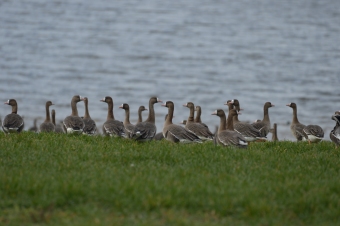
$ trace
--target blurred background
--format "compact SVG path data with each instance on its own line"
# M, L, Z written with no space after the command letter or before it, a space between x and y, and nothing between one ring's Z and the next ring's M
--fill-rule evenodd
M147 107L150 96L158 96L162 101L170 100L175 103L174 124L188 117L189 110L181 105L190 101L202 107L202 119L213 133L220 118L210 115L216 108L228 109L223 104L229 99L238 99L243 110L240 121L252 121L263 118L263 104L269 101L276 106L269 109L270 121L278 124L278 139L293 140L289 127L293 110L285 105L294 101L298 107L298 118L302 124L319 124L325 131L325 139L329 139L329 133L336 123L330 117L336 110L340 110L340 0L286 0L282 1L262 0L181 0L168 1L146 0L71 0L14 0L1 0L0 5L0 100L4 102L12 98L17 100L20 115L24 116L26 130L33 125L33 119L39 116L38 125L43 122L45 115L45 101L52 100L58 122L71 114L70 101L75 94L88 97L90 114L100 129L107 117L107 105L98 100L110 95L114 101L114 114L116 119L124 121L124 111L118 108L122 103L129 103L131 112L130 121L136 123L138 106L143 105ZM156 103L155 108L157 129L161 131L167 109ZM0 108L1 118L11 112L10 107L3 104ZM84 105L81 101L78 106L79 115L84 115ZM147 112L143 112L143 118L147 118Z

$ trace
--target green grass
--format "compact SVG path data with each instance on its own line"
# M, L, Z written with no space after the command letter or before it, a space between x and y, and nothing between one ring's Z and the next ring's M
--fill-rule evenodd
M246 150L218 147L211 143L183 145L170 143L166 141L143 143L138 143L124 139L114 139L105 137L67 136L63 134L38 134L24 132L6 136L0 132L0 225L163 225L340 225L340 151L331 142L325 141L318 144L309 145L305 142L296 143L287 141L279 142L254 143Z

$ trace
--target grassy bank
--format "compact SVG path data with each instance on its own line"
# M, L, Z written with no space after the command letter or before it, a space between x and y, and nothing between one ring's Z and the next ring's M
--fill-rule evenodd
M0 225L33 225L37 224L62 225L219 225L223 224L238 225L340 225L340 151L330 142L325 141L314 145L286 141L280 142L254 143L246 150L219 147L215 147L212 143L183 145L173 144L166 141L143 143L138 143L128 140L102 137L68 136L61 134L37 134L26 132L7 136L0 132Z

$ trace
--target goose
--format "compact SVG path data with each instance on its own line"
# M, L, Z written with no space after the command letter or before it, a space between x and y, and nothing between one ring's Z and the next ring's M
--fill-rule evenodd
M196 116L194 120L195 123L199 123L208 128L208 126L204 123L203 123L201 119L201 115L202 111L201 106L197 105L195 106Z
M226 117L225 112L221 109L216 109L212 114L212 115L216 115L221 118L220 119L220 125L215 137L215 141L218 145L225 146L231 146L241 148L247 148L248 144L248 143L242 135L235 131L234 132L233 121L233 116L237 114L237 112L235 109L231 109L228 114L228 119L226 119Z
M83 134L88 135L95 135L97 133L97 129L95 121L92 119L89 113L88 106L88 98L86 97L83 98L85 109L85 113L83 119L85 126L83 130Z
M139 123L143 121L142 118L142 112L145 111L149 110L144 107L146 106L140 106L138 110L138 118L137 123Z
M128 104L127 103L123 103L123 104L119 106L119 108L125 110L125 118L123 123L125 130L125 132L128 138L131 138L134 127L134 125L130 123L130 109Z
M229 100L225 103L227 104L228 102L232 103L236 110L239 112L244 109L240 108L240 104L238 100L239 99L232 99L234 100Z
M167 101L161 105L168 108L168 115L166 118L163 128L163 135L166 140L176 143L194 143L192 142L198 143L202 143L202 140L196 135L190 131L183 127L179 125L173 124L172 121L174 110L174 103L171 101Z
M36 132L38 132L37 122L38 118L34 118L33 122L33 126L29 128L29 131Z
M234 130L240 134L245 138L247 142L251 142L259 140L264 141L268 138L262 136L261 132L251 124L244 122L239 121L238 116L240 114L240 108L238 102L238 100L234 99L236 100L228 101L224 104L227 105L228 105L229 111L232 109L234 109L239 113L233 116L233 122Z
M143 122L138 123L136 124L132 134L132 138L138 141L149 141L153 139L156 133L157 129L155 123L155 117L154 104L162 101L156 97L151 97L149 100L149 115L147 119Z
M324 132L322 128L318 125L308 125L302 130L305 138L308 142L309 144L313 143L317 143L321 141L324 137Z
M276 106L274 105L270 102L266 102L263 109L264 111L264 116L262 120L263 121L252 123L253 126L261 132L262 137L266 137L269 132L270 132L271 126L269 115L269 111L267 110L271 107L272 107Z
M305 125L300 123L297 116L297 107L296 103L290 103L285 106L291 107L293 110L293 116L292 121L290 127L292 133L295 138L299 141L305 140L305 136L304 135L303 130L306 126Z
M4 120L2 122L2 128L5 133L18 133L22 131L24 127L24 121L22 117L18 114L17 115L18 108L17 101L14 99L9 99L8 101L3 104L6 104L12 106L12 113L5 116Z
M40 132L54 132L55 130L55 125L51 122L50 113L49 107L53 105L54 105L51 101L47 101L45 104L45 108L46 114L45 120L42 124L41 122L39 129L40 129Z
M330 137L331 141L335 143L337 149L340 145L340 111L336 111L334 115L332 115L331 119L335 121L336 123L335 127L333 129L330 133Z
M53 109L51 110L52 122L55 126L55 132L58 133L64 133L64 131L61 125L60 124L56 124L55 117L56 119L56 113L55 109Z
M114 106L112 98L113 97L107 96L100 100L100 101L108 104L108 109L107 120L104 122L103 127L103 131L104 135L114 137L122 137L126 138L125 128L124 127L123 122L114 119L113 108Z
M205 126L200 123L195 123L194 120L194 112L195 107L193 103L192 102L188 102L185 104L183 104L183 106L189 108L189 115L186 123L185 128L198 136L201 140L206 141L210 140L211 141L212 141L214 137L213 133L209 130L209 128Z
M154 137L154 140L159 140L157 141L162 140L164 139L163 132L158 132L160 133L156 133ZM165 115L165 121L167 118L168 114Z
M71 107L72 111L71 115L66 117L63 121L63 125L64 131L68 134L81 134L83 133L83 129L85 125L83 119L78 115L77 104L78 102L83 101L83 98L81 96L77 95L74 95L71 101Z

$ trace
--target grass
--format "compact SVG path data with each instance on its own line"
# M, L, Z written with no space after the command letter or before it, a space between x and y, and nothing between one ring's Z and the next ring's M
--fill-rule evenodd
M124 139L114 139L105 137L69 136L62 134L37 134L28 132L6 136L0 132L0 225L147 225L340 225L340 150L335 148L331 142L325 141L318 144L309 145L304 142L297 143L288 141L259 143L254 143L246 150L218 147L211 143L183 145L170 143L166 141L143 143L138 143Z

